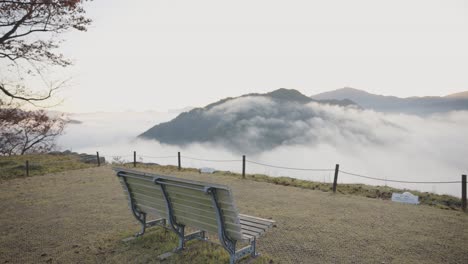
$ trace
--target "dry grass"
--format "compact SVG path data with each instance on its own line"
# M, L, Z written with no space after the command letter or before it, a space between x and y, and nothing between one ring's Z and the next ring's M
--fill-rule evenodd
M143 237L125 243L121 240L130 236L140 229L129 210L118 181L110 167L100 167L45 175L38 177L18 178L0 183L0 208L2 215L0 222L0 263L159 263L158 256L175 248L177 240L175 235L158 227L150 229ZM225 263L230 258L221 246L198 241L188 242L187 250L168 259L163 263ZM270 262L270 258L266 256L247 261L259 264Z
M281 263L466 263L468 256L468 215L459 211L441 210L427 206L417 206L394 203L389 201L313 190L223 176L200 174L193 170L179 172L172 167L155 167L144 169L154 172L229 185L233 190L239 209L243 213L276 220L278 225L258 240L259 251ZM44 175L40 177L19 178L0 183L0 263L158 263L155 257L173 247L174 237L157 228L146 236L133 242L124 243L120 240L138 230L138 225L131 215L117 179L110 167L99 167ZM189 244L189 249L169 261L173 263L218 263L226 259L227 255L220 247L200 242ZM255 260L260 263L270 261L268 257Z
M0 156L0 180L7 180L20 177L26 177L26 161L29 161L29 175L32 176L71 170L76 169L80 169L94 167L97 165L82 162L77 154L63 155L41 154L27 154L29 155Z

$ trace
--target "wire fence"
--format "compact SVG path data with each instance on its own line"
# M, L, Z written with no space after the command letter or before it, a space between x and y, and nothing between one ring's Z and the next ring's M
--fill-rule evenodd
M462 180L442 180L438 181L430 180L426 181L406 180L384 178L380 178L348 171L340 170L339 165L337 163L334 169L328 168L309 168L299 167L283 166L260 161L248 160L244 154L241 159L212 159L181 155L180 151L176 155L160 156L138 155L142 161L143 158L164 159L173 159L177 161L178 170L182 170L182 159L200 162L227 163L232 164L239 163L241 169L242 177L246 179L246 173L247 171L246 164L251 164L262 167L289 171L312 172L318 172L327 173L329 177L333 175L332 189L334 193L336 192L338 183L338 177L340 174L353 177L381 182L389 183L404 184L432 184L433 189L435 185L458 184L462 184L462 206L463 210L466 210L466 190L467 186L466 181L466 175L462 175ZM139 162L137 162L137 155L135 151L133 154L133 164L135 168ZM327 175L322 175L324 183Z
M226 163L242 162L243 174L245 174L246 163L248 163L270 168L295 171L327 172L332 172L339 173L360 178L385 182L403 183L420 184L452 184L463 183L459 180L447 181L411 181L382 178L375 177L342 170L338 169L316 168L307 168L293 167L283 166L257 161L246 159L244 155L242 159L213 159L201 158L190 156L181 155L180 152L176 155L159 156L141 155L137 156L135 151L134 155L115 155L107 156L116 159L121 159L124 157L133 157L133 160L127 159L123 161L133 162L135 165L143 162L135 160L138 156L142 161L142 158L161 159L177 159L177 163L181 169L181 159L207 162Z
M243 160L228 160L212 159L203 159L186 156L184 156L182 157L187 159L200 161L213 162L240 162Z
M338 163L334 169L322 168L306 168L283 166L268 163L260 161L248 160L244 154L241 159L212 159L189 156L184 156L179 152L175 155L156 156L148 155L138 155L134 150L133 154L123 155L103 155L106 157L113 159L111 163L133 163L135 168L138 164L143 164L149 162L143 162L144 159L161 160L173 159L176 163L179 170L182 169L182 159L201 162L227 163L232 164L239 163L243 178L245 178L247 170L246 164L251 164L268 168L291 171L314 172L322 172L329 173L329 177L334 171L333 184L333 191L336 192L338 181L338 176L340 173L348 176L388 183L417 184L430 184L434 185L445 184L462 184L462 197L463 195L463 189L466 195L466 175L463 175L461 180L420 181L380 178L339 169L339 165ZM39 166L56 166L70 164L70 160L61 160L41 162L25 160L25 173L28 177L30 169ZM105 159L96 152L96 156L90 155L85 155L84 163L93 163L99 166L103 163L105 163ZM148 163L154 165L154 164L158 165L158 163Z
M335 171L332 169L322 169L304 168L296 168L279 166L268 164L263 163L249 160L246 160L246 162L250 163L267 167L281 169L289 170L304 171Z
M153 156L139 155L141 157L149 158L160 159L175 158L177 158L177 156Z
M380 181L390 182L401 183L423 184L443 184L456 183L460 183L463 181L411 181L395 180L378 178L372 177L354 173L349 172L341 170L338 171L340 172L347 175L363 178L375 180Z
M269 168L294 171L329 172L341 173L347 175L355 177L378 181L399 183L418 184L458 184L463 182L461 180L443 181L411 181L374 177L353 172L351 172L335 168L336 169L318 168L306 168L282 166L263 162L246 159L244 155L242 159L213 159L201 158L190 156L182 156L179 151L177 155L156 156L148 155L136 155L135 151L132 156L131 154L125 155L102 155L113 159L110 163L132 163L135 165L143 163L144 158L153 159L176 159L180 169L182 165L181 159L206 162L225 163L233 163L238 162L242 163L242 170L244 177L246 172L246 163L253 164ZM56 161L39 162L33 161L26 161L26 167L37 166L44 166L70 163L70 160L58 160ZM90 162L99 165L106 160L101 157L97 151L96 162ZM87 155L88 161L92 155ZM139 162L137 159L138 156Z

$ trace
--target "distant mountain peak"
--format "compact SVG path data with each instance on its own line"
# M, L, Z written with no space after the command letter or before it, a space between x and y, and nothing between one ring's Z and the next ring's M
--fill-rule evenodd
M341 90L345 91L349 91L358 92L368 93L367 91L358 89L356 88L349 87L345 86L345 87L338 89L334 90L337 91Z
M312 99L321 100L344 100L348 99L367 109L371 109L382 112L405 113L421 115L425 115L435 113L454 111L468 110L468 91L454 94L443 97L433 96L417 97L399 98L401 97L378 95L354 88L346 87L343 88L311 96Z
M316 100L305 95L294 89L281 88L265 93L252 93L243 95L236 97L229 97L225 98L201 108L195 108L195 110L199 110L203 109L207 110L231 100L239 98L248 97L265 97L280 101L287 102L295 102L303 104L306 104L311 102L315 102L336 105L344 106L353 105L360 107L356 103L349 99L347 100Z
M460 92L447 95L444 97L446 98L463 99L468 99L468 91L463 91L465 92Z
M364 96L372 95L374 95L364 90L354 88L350 87L344 87L342 88L336 89L331 91L320 93L321 94L312 95L311 98L318 99L338 99L336 98L331 98L330 96L336 97L337 95L341 98L346 99L353 99L345 97L348 96L361 96L366 95Z
M289 101L296 101L304 103L307 103L313 100L310 98L296 90L292 89L281 88L265 94L264 95L264 96L273 97L271 98Z

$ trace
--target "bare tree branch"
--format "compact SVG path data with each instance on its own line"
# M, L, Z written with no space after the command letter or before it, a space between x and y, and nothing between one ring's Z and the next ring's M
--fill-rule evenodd
M21 96L10 93L10 91L5 88L4 87L4 86L0 84L0 91L1 91L8 96L14 99L18 99L30 102L31 101L42 101L50 98L54 90L53 89L49 90L47 95L42 97L29 97Z
M39 72L43 71L49 67L67 67L72 63L56 50L61 42L56 36L73 29L80 31L86 31L87 27L92 21L85 17L85 11L82 4L87 0L0 0L0 63L6 65L6 69L13 67L19 67L16 75L19 83L32 78ZM15 85L8 86L4 85L0 85L0 101L4 96L14 100L33 102L37 102L46 100L51 98L52 94L52 89L45 93L31 92L36 89L22 89L26 86L21 84L21 90L18 90ZM33 67L40 71L32 71L26 67L20 66L26 64L33 65L40 65L40 67ZM0 84L6 81L0 80Z

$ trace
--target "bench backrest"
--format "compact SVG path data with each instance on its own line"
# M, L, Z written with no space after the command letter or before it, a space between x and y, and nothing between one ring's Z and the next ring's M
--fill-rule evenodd
M170 218L163 190L162 185L172 207L173 215L177 223L183 225L192 227L217 234L218 230L217 214L214 206L212 197L207 191L208 189L215 192L218 204L221 210L222 220L226 233L231 239L238 240L243 240L239 218L239 214L234 202L231 190L228 186L188 180L174 177L116 168L116 171L123 188L125 192L129 192L130 196L126 193L127 199L131 197L136 208L141 212L153 214L166 219Z

